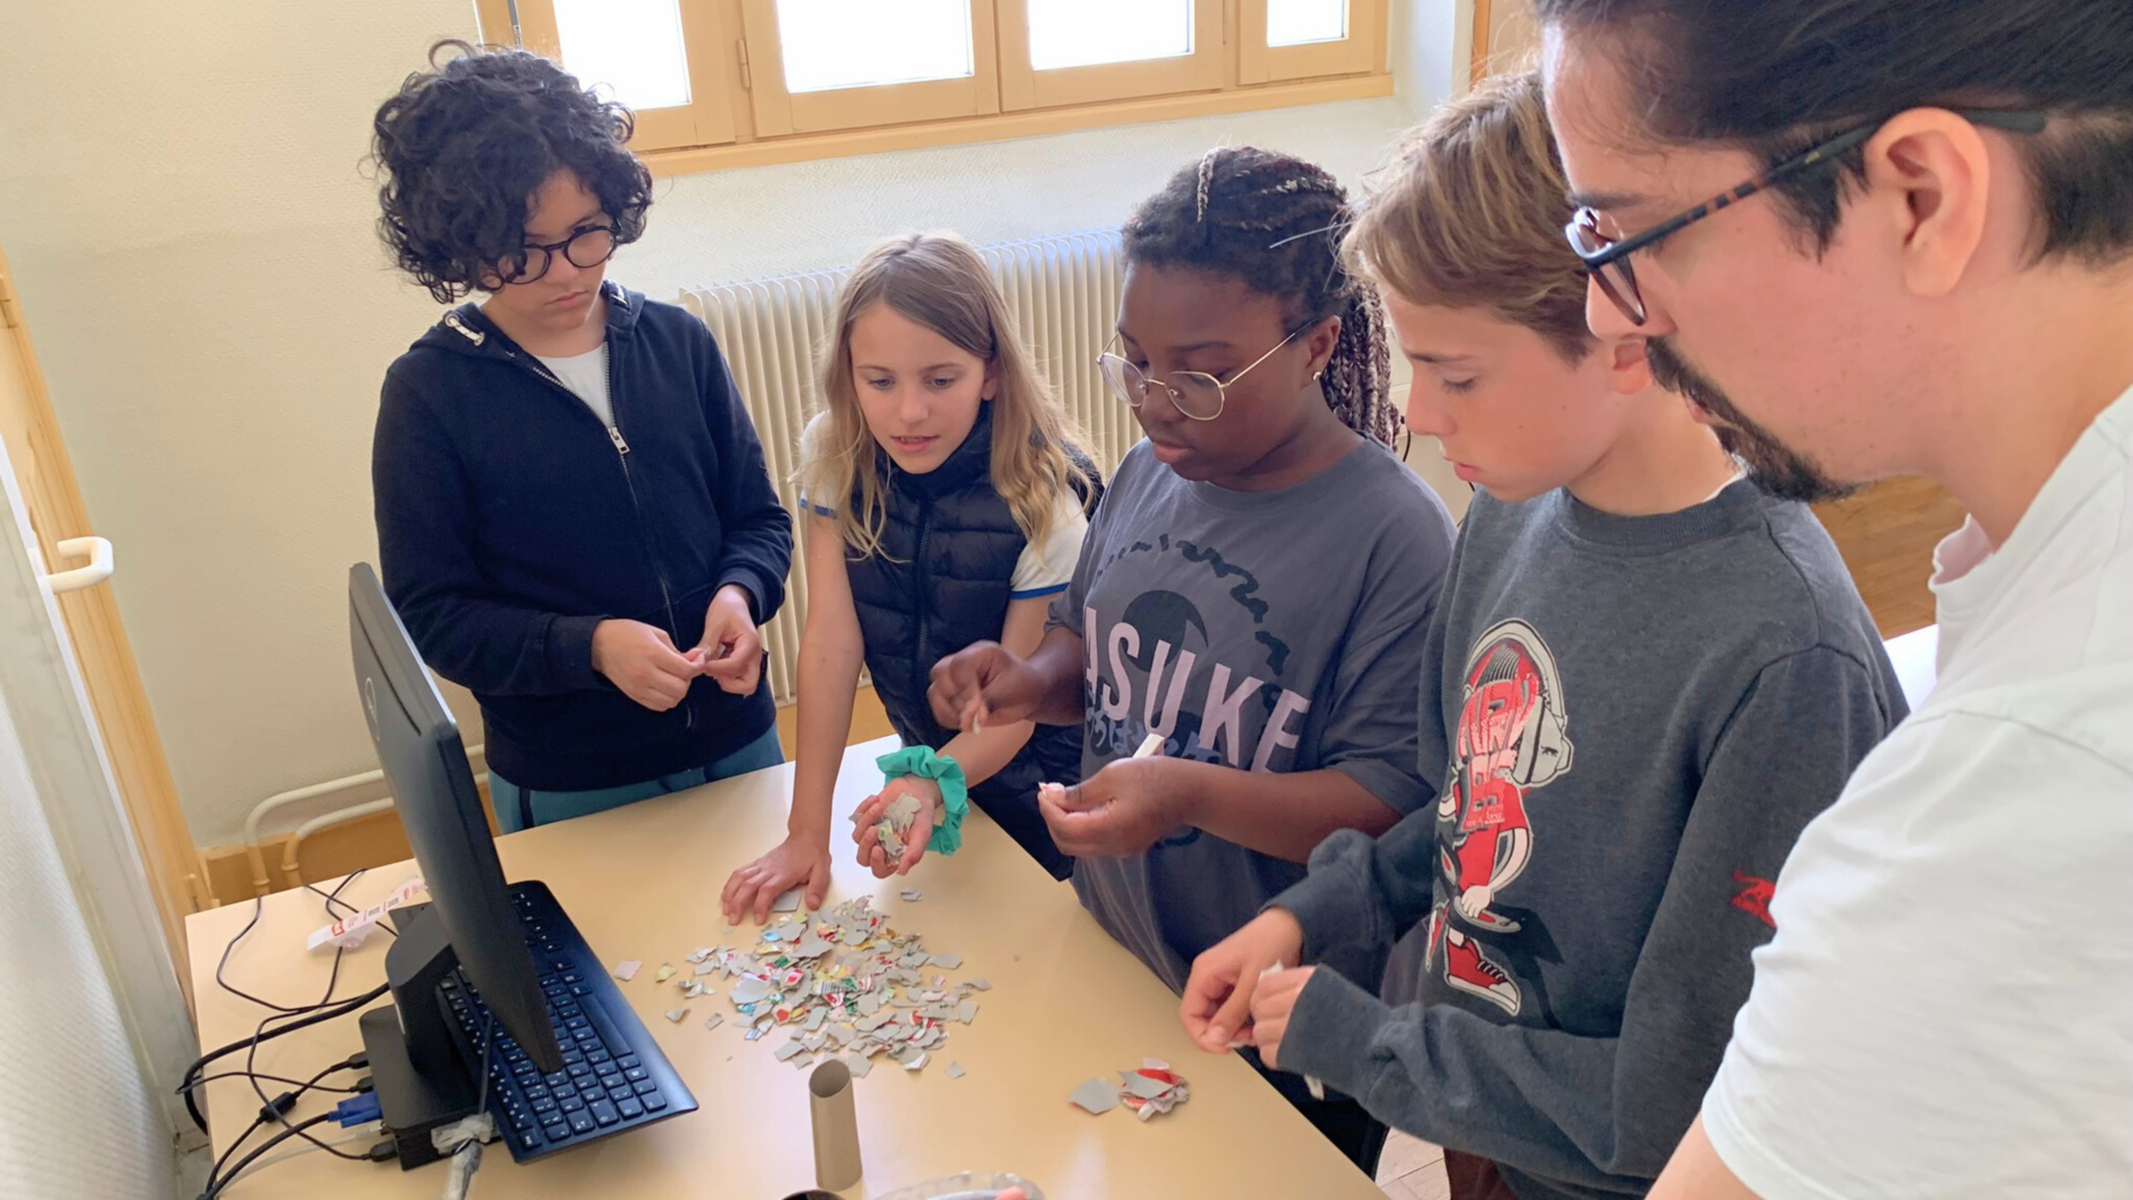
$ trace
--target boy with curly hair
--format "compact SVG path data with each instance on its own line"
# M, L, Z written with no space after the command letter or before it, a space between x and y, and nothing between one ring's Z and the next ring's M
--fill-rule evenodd
M374 157L382 175L380 233L402 269L443 303L480 291L485 299L453 308L387 370L373 448L375 511L385 587L430 667L474 692L482 709L496 818L506 832L616 806L781 762L758 629L780 606L791 553L791 520L772 490L761 447L718 345L694 316L603 280L609 256L642 234L651 197L649 172L626 148L633 118L537 55L446 42L376 113Z

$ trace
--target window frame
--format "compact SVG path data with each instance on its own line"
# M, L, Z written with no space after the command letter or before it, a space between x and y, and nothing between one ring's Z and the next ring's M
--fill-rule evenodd
M743 44L752 79L747 93L758 137L831 132L993 114L1001 110L997 57L989 51L994 43L994 0L968 0L972 46L972 75L965 77L795 93L786 88L781 33L775 0L741 0ZM710 7L704 0L695 0L696 7Z
M1000 14L998 51L1003 109L1011 111L1065 107L1223 89L1231 77L1229 0L1190 0L1193 26L1192 50L1184 56L1039 70L1034 67L1031 50L1028 0L995 0Z
M721 49L728 43L723 5L692 0L675 0L688 70L691 97L689 105L632 111L636 124L631 146L640 153L731 144L739 138L731 96L736 82L728 65L733 59ZM475 0L484 41L505 45L516 44L559 63L563 62L557 18L552 0ZM491 33L512 30L516 38L507 40Z
M1245 85L1319 77L1359 74L1386 68L1388 5L1370 0L1347 0L1347 35L1340 39L1278 47L1267 45L1270 0L1239 0L1240 28L1238 36L1239 82Z
M1026 0L970 0L974 71L970 77L795 94L786 91L775 0L677 0L692 84L689 106L641 111L633 144L657 178L727 168L777 164L1392 95L1387 32L1391 0L1350 0L1350 36L1340 41L1292 47L1265 47L1267 0L1195 0L1195 53L1189 56L1036 72L1029 64ZM483 41L519 46L561 61L552 0L475 0Z

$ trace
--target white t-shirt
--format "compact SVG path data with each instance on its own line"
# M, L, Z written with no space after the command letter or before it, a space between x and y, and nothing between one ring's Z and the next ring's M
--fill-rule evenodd
M578 395L605 425L611 427L615 424L610 393L608 366L608 345L604 342L592 351L579 355L564 357L537 356L565 386Z
M2086 430L1996 554L1974 522L1944 540L1935 557L1940 629L1938 685L1925 702L1863 761L1836 803L1807 827L1775 885L1775 939L1755 953L1756 980L1701 1113L1709 1138L1729 1169L1765 1200L2029 1200L2120 1200L2133 1195L2133 391Z

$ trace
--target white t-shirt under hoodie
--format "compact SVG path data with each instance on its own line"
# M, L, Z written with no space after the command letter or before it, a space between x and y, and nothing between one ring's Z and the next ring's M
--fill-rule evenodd
M1997 553L1973 521L1942 542L1935 559L1940 632L1938 685L1921 707L1864 760L1835 804L1807 827L1775 885L1776 938L1755 954L1755 985L1701 1112L1709 1138L1727 1167L1765 1200L2107 1200L2133 1198L2133 391L2101 413L2058 467Z

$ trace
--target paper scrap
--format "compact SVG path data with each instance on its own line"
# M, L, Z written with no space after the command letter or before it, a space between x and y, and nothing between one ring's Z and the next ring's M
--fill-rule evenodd
M704 1027L708 1030L717 1028L723 1022L724 1018L723 1014L713 1013L704 1023Z
M951 970L960 968L963 962L961 955L950 953L937 953L930 956L930 964Z
M655 975L655 982L663 983L677 973L677 969L671 962L661 965Z
M778 1061L787 1061L805 1050L804 1044L797 1038L793 1038L783 1045L773 1054Z
M1163 735L1155 733L1149 733L1131 757L1142 758L1153 756L1161 750L1166 740Z
M951 1079L960 1079L967 1073L959 1063L950 1062L944 1070L945 1075Z
M641 960L625 960L617 964L613 969L613 973L616 978L625 982L631 981L641 968L643 964Z
M845 1056L844 1061L852 1076L856 1078L862 1078L868 1075L872 1069L872 1061L869 1056L854 1054Z
M307 940L307 949L316 950L329 943L339 948L351 949L360 947L391 909L408 902L415 895L426 890L424 882L418 875L405 881L384 899L368 908L347 917L335 920L313 932Z
M667 1010L665 1016L670 1022L679 1023L687 1016L688 1009L684 1007Z
M902 899L906 902L919 902L923 899L923 895L921 891L916 889L903 889L900 894Z
M1102 1115L1119 1105L1119 1088L1101 1078L1089 1080L1076 1088L1069 1098L1070 1102L1095 1115Z
M693 972L695 976L701 976L709 974L719 969L716 964L706 960L698 960Z
M802 889L796 888L780 894L773 902L772 911L776 913L794 912L799 908L802 896Z

